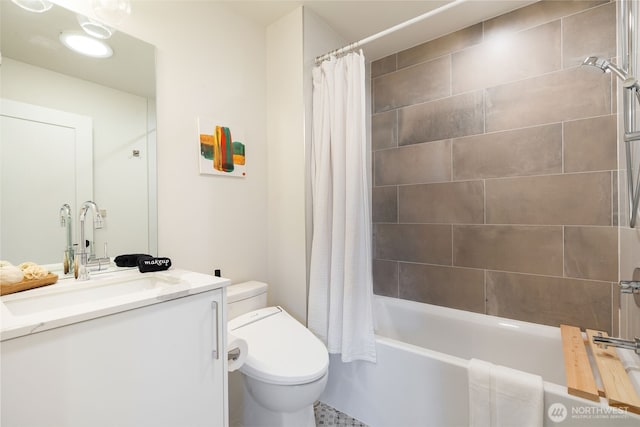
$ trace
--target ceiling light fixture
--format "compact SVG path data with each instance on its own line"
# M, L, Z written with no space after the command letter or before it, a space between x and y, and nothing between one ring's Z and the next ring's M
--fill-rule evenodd
M92 8L98 18L112 25L120 24L123 20L131 14L131 0L92 0Z
M113 56L113 51L110 46L103 41L91 37L83 33L66 31L61 33L59 37L61 42L68 48L78 53L95 58L107 58Z
M103 39L108 39L112 36L115 31L114 29L96 20L87 17L83 15L78 14L77 17L78 22L84 31L91 36L96 38Z
M15 4L25 10L30 12L41 13L45 12L49 10L53 7L53 3L47 0L10 0Z

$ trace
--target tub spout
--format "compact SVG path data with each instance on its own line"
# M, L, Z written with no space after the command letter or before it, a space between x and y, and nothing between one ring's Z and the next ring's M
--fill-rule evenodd
M605 337L599 332L598 335L593 337L593 342L601 348L605 349L609 346L633 350L636 354L640 354L640 338L636 338L633 340L627 340L619 338L609 337Z

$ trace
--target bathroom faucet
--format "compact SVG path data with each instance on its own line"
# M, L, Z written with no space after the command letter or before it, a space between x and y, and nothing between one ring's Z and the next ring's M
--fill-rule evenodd
M74 253L72 238L72 220L71 209L69 204L64 203L60 209L60 221L61 227L66 227L66 245L63 256L63 269L65 275L70 271L70 267L73 265Z
M602 333L598 333L598 335L593 337L593 342L601 348L605 349L610 346L627 349L634 350L636 354L640 354L640 338L636 338L633 340L627 340L619 338L610 337L606 337L602 336Z
M76 278L80 280L89 280L89 274L88 267L91 265L96 265L100 268L102 263L106 262L108 259L106 253L106 245L105 248L105 259L96 258L92 258L87 251L87 248L85 236L85 220L88 211L91 211L94 220L93 223L94 229L99 229L103 227L103 219L96 204L91 201L85 201L80 210L79 218L80 228L80 242L78 256L77 262Z

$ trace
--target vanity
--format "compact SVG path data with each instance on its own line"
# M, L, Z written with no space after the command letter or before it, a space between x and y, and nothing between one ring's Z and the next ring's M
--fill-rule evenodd
M226 286L231 282L227 279L176 269L144 274L134 270L98 275L87 281L64 280L54 285L4 296L0 299L1 329L1 426L136 426L224 426L228 424L226 411L227 367L225 346L226 338Z
M28 260L41 265L60 264L73 243L106 259L106 242L111 255L138 253L158 255L156 135L155 46L117 30L106 40L115 54L110 58L86 58L63 47L58 40L61 30L80 32L86 18L57 4L42 14L19 9L14 2L0 2L0 47L2 51L0 117L2 164L0 171L0 258L17 265ZM0 423L3 427L46 426L172 426L227 426L226 404L227 364L225 347L226 319L226 279L175 269L143 274L135 270L91 274L90 280L78 281L62 271L56 284L0 297ZM78 232L85 200L98 202L104 227L87 227L87 235Z

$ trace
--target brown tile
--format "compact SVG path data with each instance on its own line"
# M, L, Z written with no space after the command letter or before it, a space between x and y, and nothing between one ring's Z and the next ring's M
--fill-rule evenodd
M465 181L459 182L399 186L399 221L403 223L451 223L480 224L484 223L484 185L482 181Z
M617 117L613 115L599 117L573 121L564 123L564 172L576 172L606 170L617 170Z
M484 31L485 39L489 39L536 26L586 9L601 4L607 3L610 0L576 1L560 1L552 0L550 1L541 1L533 4L513 11L484 22Z
M374 259L372 264L373 272L373 288L374 294L379 295L397 298L399 294L398 291L398 262L378 260Z
M372 187L372 218L374 223L387 222L396 223L398 219L398 195L396 186L387 186L383 187Z
M396 108L450 96L450 57L443 57L384 75L373 80L374 112L381 112Z
M486 180L486 218L488 224L536 224L547 225L551 224L576 225L611 225L611 179L610 172L595 172L588 173L497 179Z
M517 128L609 114L611 102L610 77L607 73L596 73L590 72L582 67L578 67L512 83L486 89L486 132Z
M371 137L372 149L376 150L388 148L397 147L397 111L394 110L386 112L372 115L371 125L372 129Z
M453 170L453 179L457 180L556 173L562 172L562 128L561 124L548 125L495 133L479 135L452 140Z
M374 185L379 186L398 184L410 184L449 181L451 176L451 142L446 140L386 150L376 151L374 155Z
M465 48L482 42L483 35L482 31L482 22L436 39L402 51L397 54L398 69L405 67L436 58Z
M466 92L547 73L561 69L561 21L557 20L505 38L494 39L456 53L452 54L452 90L453 94Z
M375 251L374 258L378 259L428 263L444 265L451 265L451 225L399 224L374 224Z
M487 275L487 314L554 326L565 324L607 331L611 331L611 283L516 274L489 271Z
M371 63L371 79L390 72L396 71L396 59L397 57L395 53L386 57L376 60Z
M569 277L587 279L609 281L617 281L618 273L618 231L616 227L565 227L564 236L564 256L565 276Z
M484 274L483 270L417 264L399 263L399 292L400 298L475 312L484 313L485 309L484 282Z
M477 91L408 107L403 108L398 111L399 138L399 145L406 145L478 134L484 132L483 95L481 91Z
M546 226L503 226L481 225L453 225L453 265L458 266L518 272L544 274L561 276L563 271L562 248L562 227Z
M616 56L616 3L612 2L608 4L581 12L563 19L563 62L565 68L580 65L587 56L597 56L608 59Z

